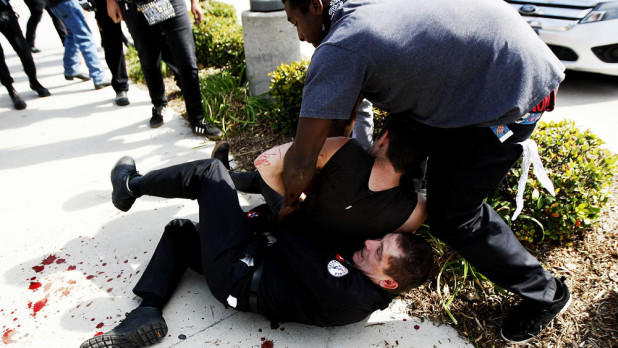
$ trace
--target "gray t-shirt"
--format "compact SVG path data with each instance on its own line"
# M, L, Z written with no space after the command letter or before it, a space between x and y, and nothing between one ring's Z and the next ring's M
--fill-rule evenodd
M314 53L306 78L300 117L348 119L359 93L384 111L408 114L420 122L437 127L450 128L471 125L497 125L515 121L530 110L560 84L564 77L564 67L520 15L505 2L497 0L349 0L334 16L331 30Z

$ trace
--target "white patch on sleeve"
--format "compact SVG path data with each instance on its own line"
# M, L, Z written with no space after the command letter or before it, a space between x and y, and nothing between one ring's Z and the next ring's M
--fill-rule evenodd
M348 269L339 262L339 261L335 260L331 260L328 264L328 270L330 274L336 277L342 277L348 274L349 273Z
M236 298L231 295L229 295L227 299L227 302L231 307L236 308L237 304L237 298Z

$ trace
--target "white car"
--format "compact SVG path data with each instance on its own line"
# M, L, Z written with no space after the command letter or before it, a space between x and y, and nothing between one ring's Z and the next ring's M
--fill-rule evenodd
M515 8L539 35L568 69L609 75L618 76L618 1L572 0L513 0L506 1Z

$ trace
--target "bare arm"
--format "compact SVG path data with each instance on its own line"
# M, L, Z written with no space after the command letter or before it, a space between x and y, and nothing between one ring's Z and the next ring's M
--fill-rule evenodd
M296 137L293 143L285 154L283 166L282 178L284 190L284 204L280 211L279 217L282 218L298 208L298 199L300 195L308 186L311 182L316 172L316 165L319 153L325 141L331 124L331 120L301 117L298 124Z
M107 10L108 16L112 19L114 23L120 23L123 19L122 13L119 4L115 1L117 0L107 0Z
M395 232L413 232L419 228L422 225L426 218L426 199L424 194L418 193L418 198L417 205L408 219L403 225L398 228Z
M289 143L278 146L266 151L257 157L254 164L265 183L280 194L284 195L284 186L282 178L284 163L284 158L287 152L293 143ZM330 159L350 138L344 137L327 138L318 156L316 166L316 170L320 170Z
M199 25L202 22L203 18L203 11L199 3L199 0L191 0L191 11L194 17L194 21L195 25Z

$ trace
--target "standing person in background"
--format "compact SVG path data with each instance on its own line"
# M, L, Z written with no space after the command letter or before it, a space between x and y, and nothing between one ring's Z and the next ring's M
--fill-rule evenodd
M21 60L24 70L29 79L31 89L37 92L40 97L46 97L51 94L46 88L41 85L36 76L36 68L30 50L21 30L15 13L7 0L0 0L0 30L9 42ZM0 81L6 88L13 104L14 108L20 110L28 107L25 102L13 87L13 79L6 64L3 50L0 44Z
M54 26L64 47L65 37L66 39L66 28L60 19L52 13L47 5L45 0L23 0L29 9L31 14L27 22L25 39L28 43L32 53L37 53L41 51L35 46L36 29L42 17L43 10L46 9L51 18Z
M123 45L125 40L120 23L115 23L107 14L107 0L95 0L96 7L95 10L95 18L97 22L101 36L101 44L104 50L106 63L111 72L112 76L111 83L112 87L116 93L115 103L119 106L127 106L130 102L127 93L129 89L128 77Z
M95 89L102 89L112 84L105 76L104 68L100 61L93 35L87 23L81 5L75 0L46 0L52 12L62 20L67 29L67 35L65 41L65 48L63 60L64 74L66 80L72 80L76 78L86 81L92 78ZM79 52L81 52L89 71L90 78L80 72L80 65Z
M215 138L222 135L221 130L205 121L205 115L201 96L193 36L185 0L119 1L107 0L107 6L108 14L115 23L125 20L136 47L153 106L151 119L149 123L152 128L160 127L164 122L162 113L167 103L165 92L165 86L161 70L161 59L167 43L172 54L173 61L171 67L179 80L179 86L185 101L187 116L191 128L194 134ZM191 10L198 25L202 20L203 12L197 0L191 0ZM163 12L148 10L153 8L164 9Z

